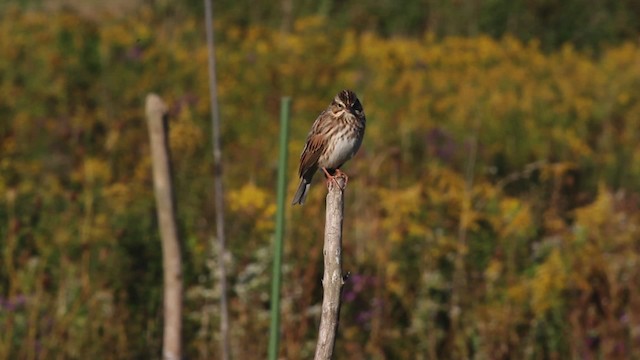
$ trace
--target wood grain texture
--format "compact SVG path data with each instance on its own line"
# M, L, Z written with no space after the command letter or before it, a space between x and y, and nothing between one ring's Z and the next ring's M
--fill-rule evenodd
M346 185L345 177L336 176L337 182L329 181L329 189L326 199L326 216L323 253L324 257L323 296L320 325L317 345L314 360L327 360L332 358L338 326L341 301L341 293L343 285L342 264L342 231L344 207L344 189Z
M149 94L146 99L146 114L150 138L154 188L162 248L164 288L164 320L163 343L163 359L172 360L178 360L182 358L182 340L181 336L182 324L182 272L181 253L176 222L175 205L172 181L170 154L168 143L167 108L158 95Z

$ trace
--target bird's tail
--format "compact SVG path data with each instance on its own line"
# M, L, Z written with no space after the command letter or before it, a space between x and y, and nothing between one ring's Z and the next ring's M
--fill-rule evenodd
M310 179L308 182L305 178L301 178L300 184L294 196L292 203L292 205L296 205L297 204L303 205L307 196L309 188L311 184L311 183Z

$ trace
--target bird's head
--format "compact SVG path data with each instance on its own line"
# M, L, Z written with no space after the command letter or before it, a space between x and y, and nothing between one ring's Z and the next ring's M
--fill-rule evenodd
M363 108L359 100L354 92L346 89L339 92L335 97L330 106L331 114L336 118L346 115L350 117L353 116L360 118L364 116Z

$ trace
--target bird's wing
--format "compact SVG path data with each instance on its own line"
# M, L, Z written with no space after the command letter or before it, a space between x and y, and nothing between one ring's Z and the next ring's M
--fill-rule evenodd
M303 151L301 155L299 173L302 178L307 171L312 169L317 168L317 165L319 158L323 151L325 144L325 137L320 134L312 133L308 136L306 144Z
M300 177L304 177L308 171L316 172L318 161L325 148L327 138L326 134L329 123L329 119L325 110L317 117L313 124L310 132L307 138L306 143L301 155L299 173Z

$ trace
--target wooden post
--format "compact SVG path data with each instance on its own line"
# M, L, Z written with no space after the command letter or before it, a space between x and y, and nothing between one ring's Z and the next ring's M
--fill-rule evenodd
M158 95L149 94L146 99L146 113L150 137L154 186L157 208L157 213L162 245L164 281L164 310L163 359L170 360L178 360L182 358L181 347L181 333L182 293L181 254L176 223L175 206L171 173L171 167L168 142L167 108Z
M339 186L333 181L329 181L328 192L326 199L326 217L323 253L324 257L323 296L321 316L318 339L314 360L330 360L333 353L338 326L343 279L341 263L342 259L341 248L344 205L344 195L343 190L347 184L344 177L336 177Z

